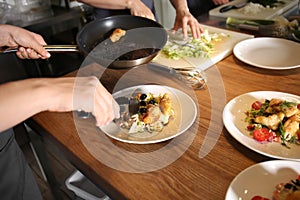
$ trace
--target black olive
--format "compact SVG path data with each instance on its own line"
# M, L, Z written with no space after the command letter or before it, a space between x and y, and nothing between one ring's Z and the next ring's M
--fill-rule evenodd
M152 104L154 105L156 103L154 99L152 99L147 103Z
M143 106L143 107L147 106L147 103L144 101L140 101L139 104L139 106Z
M147 97L147 95L143 93L142 95L141 93L140 100L145 100Z
M292 184L288 183L284 185L284 188L289 189L290 189L294 186Z
M147 109L145 108L140 108L139 111L140 114L143 114L147 112Z

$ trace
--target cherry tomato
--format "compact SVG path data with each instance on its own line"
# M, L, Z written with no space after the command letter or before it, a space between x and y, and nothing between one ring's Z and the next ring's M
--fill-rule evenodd
M254 130L253 133L253 138L258 141L261 142L268 141L270 138L271 137L273 136L272 132L270 130L266 128L262 128L260 129Z
M254 196L254 198L253 196L251 200L268 200L270 199L259 196Z
M256 110L258 110L262 107L262 103L259 101L255 101L252 105L251 107Z
M297 107L300 111L300 104L298 104Z

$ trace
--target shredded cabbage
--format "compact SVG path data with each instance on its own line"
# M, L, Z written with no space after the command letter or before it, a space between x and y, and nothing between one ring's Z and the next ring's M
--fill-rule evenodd
M179 44L175 41L169 40L162 50L162 51L168 58L177 60L183 57L193 57L197 58L200 57L209 58L210 54L214 52L215 51L214 47L213 42L217 42L222 40L224 37L228 37L230 36L223 33L209 33L207 29L206 28L202 34L200 39L195 39L190 34L188 38L186 44Z

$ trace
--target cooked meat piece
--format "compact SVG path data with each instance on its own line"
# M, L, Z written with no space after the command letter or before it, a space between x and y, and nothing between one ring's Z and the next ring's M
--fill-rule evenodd
M299 129L300 118L300 114L295 114L297 115L294 115L287 120L284 124L284 129L285 133L284 137L288 140L292 138L290 137L296 136L297 132Z
M289 108L284 110L286 117L290 117L296 114L297 113L299 113L299 110L296 105L294 105L290 107Z
M162 98L159 104L161 110L164 115L169 115L167 116L171 115L172 105L172 104L169 94L165 93Z
M110 36L110 40L113 42L117 42L122 37L126 34L126 31L122 29L118 28L117 29L116 28Z
M147 106L147 112L143 118L143 122L147 124L151 124L159 120L160 119L160 115L162 114L160 109L159 107L155 105L150 104L148 105Z
M279 129L278 128L278 127L280 123L283 119L285 117L284 113L280 112L281 113L274 114L267 117L263 116L259 116L255 118L255 122L258 123L262 124L273 130Z
M270 100L269 106L276 106L282 103L282 100L278 99L274 99L276 98Z
M283 106L284 102L282 100L278 99L271 99L269 105L269 106L266 110L266 112L271 114L281 112L285 113L285 116L288 117L289 117L297 113L299 110L296 105Z

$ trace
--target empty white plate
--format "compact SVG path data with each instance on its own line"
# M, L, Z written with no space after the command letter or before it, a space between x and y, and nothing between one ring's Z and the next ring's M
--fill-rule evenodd
M240 42L234 47L233 52L236 57L240 60L250 65L261 68L277 70L291 69L295 68L300 67L300 44L289 40L280 38L262 37L247 39Z

